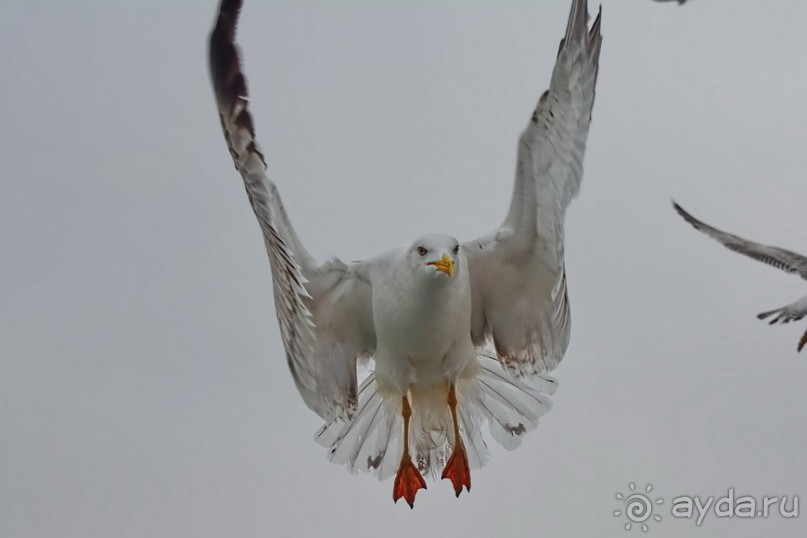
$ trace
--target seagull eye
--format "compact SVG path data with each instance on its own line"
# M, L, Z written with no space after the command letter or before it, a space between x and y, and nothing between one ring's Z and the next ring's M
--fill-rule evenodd
M459 253L459 245L456 245L453 250L453 254L456 255Z
M418 246L417 249L417 253L421 256L425 256L427 253L427 249L422 246Z

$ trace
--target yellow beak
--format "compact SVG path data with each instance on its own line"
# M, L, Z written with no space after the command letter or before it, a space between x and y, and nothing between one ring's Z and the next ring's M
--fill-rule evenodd
M454 261L447 254L443 254L442 259L438 261L433 262L429 262L428 265L432 265L444 273L449 276L453 276L454 272Z

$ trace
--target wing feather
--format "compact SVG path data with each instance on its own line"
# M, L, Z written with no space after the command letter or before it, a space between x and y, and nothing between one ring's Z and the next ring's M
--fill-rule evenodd
M266 160L256 140L253 122L250 112L246 80L241 68L235 39L236 27L242 0L223 0L215 26L210 37L210 66L212 82L225 138L236 168L242 177L249 201L261 228L271 267L276 310L288 364L297 387L307 405L325 419L349 418L355 410L357 402L356 360L373 354L375 347L375 336L372 319L369 283L364 277L362 262L347 265L335 259L320 265L309 255L290 223L276 186L266 175Z
M563 229L567 206L579 191L583 172L583 161L594 99L602 37L600 33L601 9L590 29L588 25L588 6L586 0L573 0L565 33L560 45L549 89L542 95L519 140L515 182L509 211L503 225L490 234L462 246L469 262L473 300L471 337L477 347L482 347L492 338L499 361L514 375L537 375L557 367L569 344L570 314L563 246Z
M566 208L579 191L583 172L582 164L594 100L601 43L601 10L589 29L587 0L573 0L565 35L561 41L549 89L541 97L519 141L515 184L509 212L502 226L491 234L464 245L471 273L473 301L472 336L477 346L482 346L492 337L499 360L515 375L538 374L554 368L563 357L569 340L570 318L564 260L564 224Z
M673 207L679 214L696 229L718 241L729 249L789 273L795 273L807 280L807 257L782 248L760 244L720 230L709 225L697 219L673 201Z

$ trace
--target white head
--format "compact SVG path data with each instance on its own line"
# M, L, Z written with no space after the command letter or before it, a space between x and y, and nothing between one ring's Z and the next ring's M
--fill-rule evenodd
M428 276L439 281L449 281L455 278L460 270L460 248L459 243L455 238L442 234L433 234L420 237L408 248L407 258L416 273Z

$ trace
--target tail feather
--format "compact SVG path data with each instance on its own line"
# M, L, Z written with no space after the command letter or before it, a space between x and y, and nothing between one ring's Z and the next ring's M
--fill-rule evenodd
M329 448L328 459L334 463L347 465L351 472L359 470L367 471L378 475L381 480L394 474L396 467L390 463L397 462L402 454L401 440L402 422L398 410L390 409L379 393L374 374L372 372L361 386L358 393L359 404L353 419L347 422L337 419L326 424L316 433L315 439L320 445Z
M482 421L478 416L478 412L465 406L459 409L459 417L461 430L466 437L465 446L470 468L474 469L480 468L486 464L489 458L489 452L486 444L484 440L480 426Z
M417 389L411 391L414 407L413 419L411 424L414 432L419 432L418 441L414 449L420 472L425 475L439 476L454 447L454 435L453 424L446 398L447 398L446 386L438 386L430 389ZM458 421L469 465L472 469L481 467L488 461L488 450L481 434L480 427L484 420L484 416L480 415L474 404L478 390L478 384L475 378L457 380L456 385Z
M478 379L483 397L475 404L487 418L489 430L494 439L508 450L514 449L520 445L523 435L535 429L541 416L551 409L552 403L549 397L557 388L557 381L546 375L530 380L534 386L530 386L524 380L511 377L501 367L495 357L483 354L479 359L483 369Z
M485 353L477 356L481 368L475 378L457 381L458 415L461 433L471 469L481 467L488 461L488 449L482 434L482 424L486 423L493 438L508 450L516 448L521 442L523 435L535 429L541 416L551 409L550 395L556 391L557 383L553 378L546 376L527 381L511 377L492 354ZM351 472L363 471L372 473L382 480L394 475L403 453L401 406L397 398L385 399L379 391L375 375L371 373L358 390L358 409L349 423L338 419L323 426L316 434L317 443L329 448L328 459L335 463L347 465ZM453 449L453 429L448 408L441 399L446 397L443 389L413 393L413 413L410 425L410 450L421 473L434 477L442 470Z

